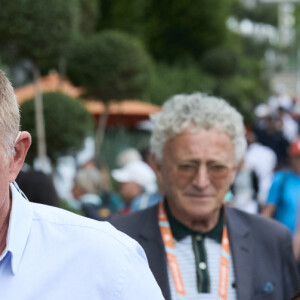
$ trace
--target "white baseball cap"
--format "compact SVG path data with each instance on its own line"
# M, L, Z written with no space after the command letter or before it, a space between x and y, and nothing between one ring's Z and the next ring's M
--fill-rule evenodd
M142 161L132 161L125 165L123 168L117 169L112 170L112 176L116 181L121 182L134 182L141 185L145 190L147 192L151 193L156 191L157 189L156 180L156 176L154 172L149 165Z
M117 165L118 167L122 168L129 163L133 161L142 161L142 159L141 155L137 149L133 148L127 148L119 153L116 159Z
M269 106L267 104L261 103L263 104L259 104L255 109L254 112L255 116L259 118L263 118L271 115L271 111Z

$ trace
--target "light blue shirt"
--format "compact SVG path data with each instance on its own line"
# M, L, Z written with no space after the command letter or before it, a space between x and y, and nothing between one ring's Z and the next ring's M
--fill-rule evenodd
M274 174L274 178L268 195L267 204L275 205L276 207L274 219L282 223L287 226L290 230L292 235L294 235L297 226L299 211L300 189L300 176L291 171L287 170L285 171L278 171Z
M13 185L11 185L12 199L12 207L7 238L7 245L0 257L0 299L7 300L105 300L145 300L164 299L158 286L148 266L144 251L137 242L117 230L106 222L96 221L79 216L61 209L28 202L21 195Z
M153 206L157 204L162 200L163 200L163 195L157 192L153 193L146 193L146 192L138 196L134 199L130 205L130 211L133 212L140 210L145 209L149 207Z

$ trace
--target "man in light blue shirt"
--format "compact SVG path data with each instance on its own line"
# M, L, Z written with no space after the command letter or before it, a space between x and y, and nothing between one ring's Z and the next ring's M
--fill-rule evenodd
M133 300L148 299L164 299L148 266L144 252L140 245L105 222L99 222L81 217L57 208L42 205L28 202L13 183L22 165L31 142L29 132L19 132L19 110L13 90L9 82L0 69L0 218L0 299L11 300L74 300L81 299L100 300L127 299Z

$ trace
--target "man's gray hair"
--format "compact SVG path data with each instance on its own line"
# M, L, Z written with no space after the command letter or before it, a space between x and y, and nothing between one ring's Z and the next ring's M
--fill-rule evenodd
M1 130L0 137L0 143L4 149L6 158L8 157L14 147L14 143L20 127L20 115L19 108L15 94L12 86L10 82L7 78L2 70L0 70L0 132Z
M225 100L203 94L198 92L190 95L180 94L172 97L164 103L161 112L151 115L151 119L154 124L152 135L150 141L151 151L157 160L161 162L163 158L163 152L166 142L173 138L177 135L186 132L196 132L202 129L208 129L215 128L228 134L233 143L235 151L235 163L237 164L242 160L246 150L247 145L245 137L245 132L242 115Z

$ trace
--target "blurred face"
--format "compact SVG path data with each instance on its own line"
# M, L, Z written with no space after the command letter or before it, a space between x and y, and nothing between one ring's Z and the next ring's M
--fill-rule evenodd
M130 204L133 199L141 194L143 191L142 187L138 184L134 182L121 182L120 185L120 194L123 200L126 204Z
M183 133L168 141L165 146L163 159L162 163L156 162L156 170L158 178L168 202L171 211L174 217L187 226L191 227L191 223L199 221L203 221L218 220L220 208L222 207L224 197L233 181L237 169L234 164L234 147L229 136L227 134L216 129L211 129L207 130L202 130L196 133Z
M291 159L292 167L294 171L297 175L300 175L300 155L294 155L290 157L292 158Z
M84 193L84 192L77 184L75 180L74 181L73 186L71 191L73 196L75 200L79 200L80 198Z

